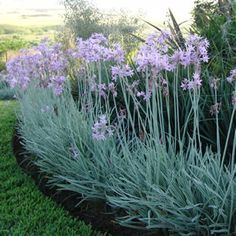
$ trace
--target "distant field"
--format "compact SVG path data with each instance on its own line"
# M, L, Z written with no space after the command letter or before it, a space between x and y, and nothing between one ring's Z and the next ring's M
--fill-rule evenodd
M0 9L0 40L8 39L10 37L14 36L18 36L28 41L38 41L42 38L47 37L51 38L55 35L55 31L59 29L63 24L63 19L64 9L36 9L14 10Z
M13 48L20 40L25 42L22 47L33 45L39 42L41 39L46 38L54 39L56 34L63 24L63 10L59 9L38 9L18 10L12 11L0 9L0 72L4 67L4 63L9 59L17 55L20 48Z
M19 26L3 24L4 25L0 25L0 72L3 68L3 63L4 63L11 58L17 56L20 48L26 48L31 47L36 44L40 42L43 38L48 38L52 40L54 40L57 33L61 26L60 25L38 26L32 27L34 26ZM16 46L19 45L21 46Z
M56 31L60 29L61 25L57 25L39 26L23 26L4 24L0 24L0 40L2 40L7 39L12 37L17 36L24 39L24 40L31 41L37 41L41 39L42 38L47 37L52 38L54 35Z
M61 25L63 22L63 16L64 10L62 9L35 9L17 10L13 11L7 10L2 10L1 8L0 13L0 25L5 24L9 25L24 26L42 26L57 25Z

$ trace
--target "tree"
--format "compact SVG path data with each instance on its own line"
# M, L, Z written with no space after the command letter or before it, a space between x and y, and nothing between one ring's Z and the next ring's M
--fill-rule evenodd
M141 32L142 26L141 21L135 16L130 16L126 11L111 12L106 14L102 12L94 5L88 0L64 0L64 5L66 10L65 17L65 24L67 29L69 29L72 34L74 39L78 37L85 39L89 37L94 33L102 33L108 37L112 40L114 39L118 40L123 43L126 50L131 51L137 42L133 36L133 34L137 35ZM63 37L68 38L69 37Z

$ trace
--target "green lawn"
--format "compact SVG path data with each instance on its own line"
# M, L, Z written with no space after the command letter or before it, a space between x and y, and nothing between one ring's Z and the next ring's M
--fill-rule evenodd
M17 165L12 152L11 145L12 131L16 121L15 112L17 105L17 101L0 101L0 236L10 235L19 236L68 236L79 235L83 236L94 235L103 235L98 233L93 232L90 226L86 225L82 222L77 221L68 215L63 209L58 207L53 201L45 196L39 191L37 189L30 177L24 174Z

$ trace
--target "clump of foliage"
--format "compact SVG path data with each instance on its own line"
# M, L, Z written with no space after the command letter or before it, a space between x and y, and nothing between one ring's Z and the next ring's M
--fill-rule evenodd
M0 62L0 72L6 69L6 67L5 62L1 61Z
M53 235L74 236L88 236L93 235L102 236L102 234L93 230L90 225L85 225L84 223L71 218L64 210L60 208L51 200L38 191L33 181L28 178L18 167L12 152L11 143L13 130L15 126L16 120L15 111L18 105L15 101L0 101L0 161L0 186L1 190L0 195L1 202L0 207L0 236L17 235L42 235L49 236Z
M86 40L79 38L75 48L66 51L67 59L75 68L71 69L78 85L78 100L72 98L69 79L53 80L54 63L60 61L52 46L44 45L45 53L40 67L33 67L36 75L44 74L35 80L30 76L32 67L19 67L18 59L10 62L9 73L9 82L22 88L19 95L21 109L19 115L21 132L26 149L36 157L33 161L50 177L49 183L63 189L81 193L85 198L106 202L113 207L118 222L122 225L128 227L147 229L155 233L160 229L164 229L168 233L210 235L235 233L236 183L236 168L235 164L236 134L235 124L236 106L236 71L232 70L226 81L210 80L207 84L202 78L202 66L209 61L207 50L210 42L198 35L190 35L185 39L184 48L173 49L169 43L173 38L172 34L164 31L150 35L139 49L132 61L126 61L126 52L117 44L113 44L101 34L94 34ZM207 105L202 94L207 86L213 102L207 109L214 121L216 135L207 143L203 132L205 119L203 112ZM219 126L222 109L218 102L219 96L224 96L228 103L227 112L228 128L225 134L226 139L222 140ZM228 83L233 93L218 95L218 87ZM31 55L24 55L22 62L32 61ZM20 72L16 75L10 72L25 69L24 76ZM56 93L59 84L61 93ZM78 60L81 65L77 67Z
M9 84L7 82L5 77L7 76L2 73L0 73L0 100L7 100L14 99L16 92L16 90L12 88L10 88Z

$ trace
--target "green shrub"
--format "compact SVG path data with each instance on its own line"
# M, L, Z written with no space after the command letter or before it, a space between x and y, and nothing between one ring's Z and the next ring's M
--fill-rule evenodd
M0 61L0 72L6 69L5 63L2 61Z
M218 1L206 0L208 1L197 0L194 7L193 14L194 22L192 26L192 30L197 33L208 39L210 43L209 53L211 58L209 63L207 67L212 74L210 75L220 78L225 78L229 73L232 68L236 66L235 47L236 49L236 6L234 1L228 0Z
M14 99L14 98L16 94L16 89L13 89L9 87L5 81L1 81L0 79L0 100L7 100Z

